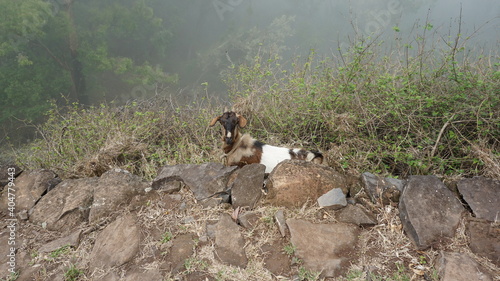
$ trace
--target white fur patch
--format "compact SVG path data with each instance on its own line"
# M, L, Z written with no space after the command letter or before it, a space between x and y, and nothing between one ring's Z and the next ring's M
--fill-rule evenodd
M272 146L270 145L263 145L262 149L263 149L262 157L261 160L261 164L262 164L266 166L265 173L269 173L274 169L277 164L285 160L290 159L291 159L291 156L288 148Z
M308 152L307 155L306 159L304 160L308 161L312 161L316 156L314 153L310 152Z
M228 131L227 134L227 138L230 138L232 135L230 131Z

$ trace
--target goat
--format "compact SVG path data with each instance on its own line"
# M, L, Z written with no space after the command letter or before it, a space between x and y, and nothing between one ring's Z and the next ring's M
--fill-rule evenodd
M323 156L320 152L314 151L309 151L302 149L292 149L268 145L254 139L248 134L240 134L239 129L246 127L247 120L242 116L234 112L229 111L224 113L220 116L213 118L208 126L213 127L219 121L222 126L223 135L222 136L224 156L226 159L226 166L237 166L241 167L248 164L259 163L266 166L265 173L270 173L277 164L287 159L296 159L308 161L315 163L322 164L323 160Z

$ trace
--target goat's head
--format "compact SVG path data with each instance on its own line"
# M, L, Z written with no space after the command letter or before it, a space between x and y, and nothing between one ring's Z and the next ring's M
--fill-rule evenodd
M228 145L232 145L236 139L239 133L237 128L242 128L246 126L247 120L242 116L234 112L230 111L224 113L220 116L213 118L209 125L211 127L215 125L218 120L223 127L224 136L222 136L222 140Z

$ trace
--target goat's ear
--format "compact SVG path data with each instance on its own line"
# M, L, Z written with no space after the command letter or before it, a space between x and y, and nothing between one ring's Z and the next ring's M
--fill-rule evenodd
M240 128L244 128L246 126L247 122L247 120L242 116L238 114L237 116L238 118L238 124Z
M213 118L210 123L209 126L211 127L215 125L217 121L222 117L220 116Z

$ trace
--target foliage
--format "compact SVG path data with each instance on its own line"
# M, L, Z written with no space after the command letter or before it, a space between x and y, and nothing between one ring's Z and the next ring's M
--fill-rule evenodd
M339 50L339 55L329 58L318 58L314 51L304 58L299 56L288 62L283 62L279 55L262 57L257 55L251 63L237 65L226 79L231 95L234 110L246 116L250 123L245 130L260 140L276 145L299 146L323 151L331 167L355 174L367 171L404 177L410 174L460 175L464 176L481 175L497 178L500 173L500 77L497 64L490 64L491 59L498 61L498 57L480 57L473 59L451 45L420 46L411 56L405 52L407 44L401 44L400 49L386 50L375 40L361 40L346 51ZM205 101L181 106L170 99L159 96L154 99L118 107L111 104L85 108L77 104L64 108L53 106L44 125L37 128L41 138L30 146L29 151L19 152L18 162L30 168L40 167L54 169L65 176L75 177L100 175L114 165L125 168L148 179L154 178L157 167L167 164L217 161L220 151L216 129L208 129L207 124L212 117L221 113L222 109ZM466 49L466 42L461 42L460 49ZM427 30L433 28L427 24L421 28ZM456 60L461 53L463 60Z
M257 56L251 65L240 65L235 74L227 81L238 111L249 117L253 135L273 143L283 143L327 150L331 166L354 171L371 171L405 176L409 174L458 174L470 176L480 174L497 175L500 143L500 117L498 109L500 105L498 67L492 67L484 57L475 61L470 58L464 59L461 63L451 60L449 54L457 51L444 48L444 60L440 62L427 54L418 53L403 64L398 50L393 50L387 55L375 41L361 41L337 57L317 59L313 50L308 58L297 58L290 63L294 67L290 72L278 58L266 59Z
M47 122L36 128L40 138L23 150L18 151L18 162L26 167L43 167L56 170L63 177L99 176L112 167L118 166L149 179L155 178L157 167L168 164L187 163L202 163L210 160L214 161L218 156L211 154L218 144L213 131L208 131L207 126L211 117L220 114L220 110L204 108L200 104L182 107L174 106L169 99L156 99L139 103L133 103L120 107L105 104L86 108L76 103L63 107L53 106L47 115Z
M51 252L49 255L52 258L56 258L60 257L69 253L71 249L70 250L70 245L65 245Z
M64 274L64 280L69 281L73 281L78 280L78 279L83 273L83 271L79 269L73 264L71 264Z
M153 8L160 1L87 1L83 3L79 1L46 1L38 0L16 1L0 0L0 13L2 20L0 28L0 98L5 109L0 114L0 123L7 125L7 121L18 120L28 121L39 120L50 107L50 101L64 102L66 98L73 102L78 101L88 105L105 91L109 97L114 95L116 87L127 88L127 83L139 86L157 84L176 84L178 77L174 74L168 74L158 65L151 63L167 59L167 46L173 35L170 29L175 26L155 14ZM121 93L124 99L130 99L130 93Z

